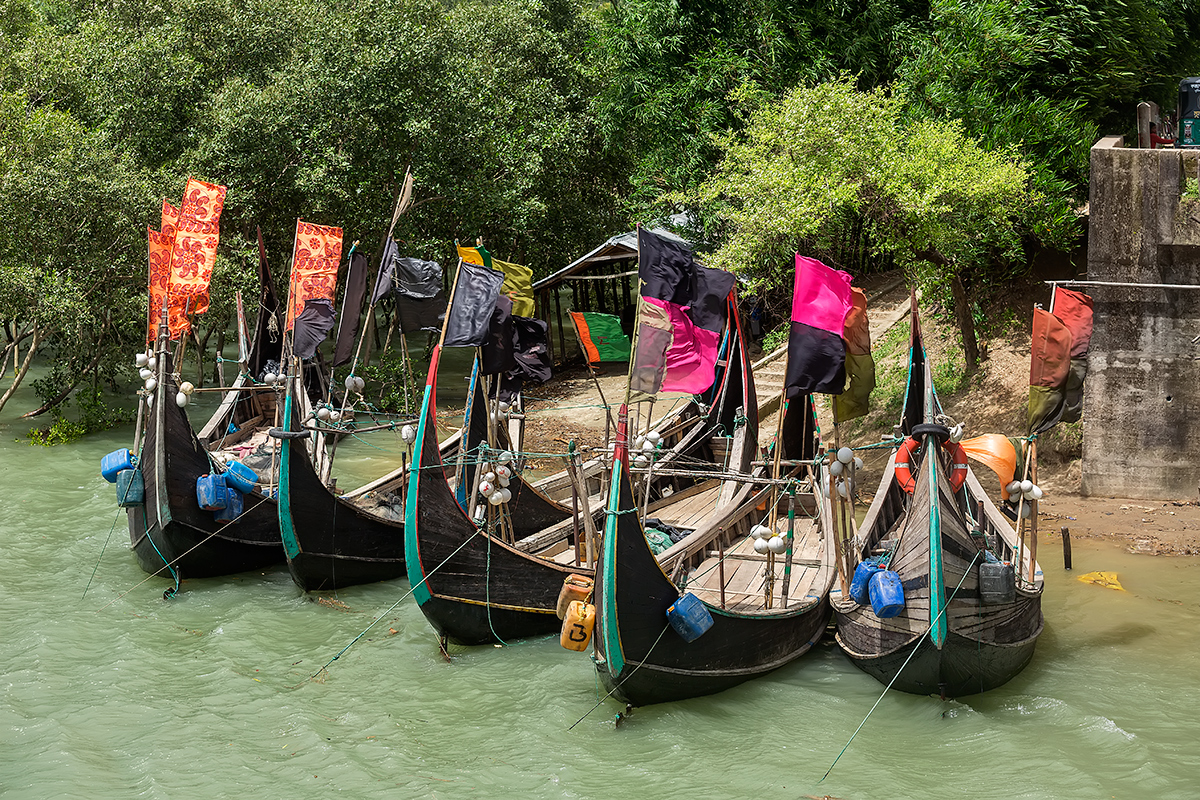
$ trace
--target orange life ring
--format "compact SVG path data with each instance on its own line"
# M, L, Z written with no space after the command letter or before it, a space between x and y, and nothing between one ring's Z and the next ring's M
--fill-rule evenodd
M955 442L948 442L943 445L951 455L951 470L950 481L953 492L958 492L964 484L968 473L967 455L963 447Z
M915 438L909 437L900 445L894 459L894 469L896 481L906 493L912 494L915 489L916 482L912 472L912 461L919 444Z
M894 460L894 471L897 482L906 493L912 494L915 489L916 481L912 473L912 465L913 457L919 446L919 442L915 438L909 437L900 446ZM947 442L943 445L947 450L952 458L950 482L953 492L958 492L965 483L968 467L966 452L959 443Z

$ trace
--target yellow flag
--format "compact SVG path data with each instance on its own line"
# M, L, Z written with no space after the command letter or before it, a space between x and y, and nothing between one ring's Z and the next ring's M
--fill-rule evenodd
M506 277L500 291L509 296L513 302L513 316L530 317L534 315L535 307L532 289L532 270L525 266L498 260L493 257L492 262L493 268L502 271Z

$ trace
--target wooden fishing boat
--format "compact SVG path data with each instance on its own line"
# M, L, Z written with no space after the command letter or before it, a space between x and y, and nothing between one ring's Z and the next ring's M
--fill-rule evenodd
M290 571L295 583L305 591L332 590L349 586L398 578L405 575L404 502L408 472L407 464L352 491L340 495L320 479L309 454L308 443L321 434L310 427L303 427L293 405L299 403L290 392L285 402L284 419L290 421L283 431L274 434L283 440L280 465L279 524ZM433 449L450 459L458 453L465 432L468 450L486 439L486 410L480 397L472 414L468 414L463 428ZM536 517L540 509L528 509L530 515ZM445 485L446 475L439 478Z
M706 481L648 506L643 515L693 532L657 556L651 550L630 477L628 454L623 443L615 460L607 522L595 584L596 622L594 659L603 684L618 698L633 705L672 701L718 692L776 669L800 657L819 640L830 618L827 594L835 573L828 501L819 493L813 494L811 476L791 484L804 490L791 496L760 467L750 468L757 449L756 425L748 424L733 431L728 468L731 479ZM668 623L667 610L687 593L700 600L712 621L711 628L689 642ZM750 531L760 523L788 544L783 554L755 552ZM738 404L753 416L757 407L749 364L742 353L744 382ZM797 415L812 413L805 397L788 404ZM805 428L804 419L787 421L787 428Z
M421 468L409 487L406 533L408 574L423 613L442 638L459 644L474 645L558 632L562 624L556 613L558 596L568 575L591 577L594 573L588 553L588 527L600 524L606 499L600 491L603 462L596 458L531 484L516 470L509 485L513 493L506 516L507 536L472 520L465 511L471 476L459 483L461 494L454 493L446 484L449 471L437 454L436 388L438 349L431 363L413 459ZM728 448L727 430L756 428L756 421L745 419L746 388L750 383L747 357L738 337L727 337L713 389L665 416L655 426L663 455L649 477L651 502L682 493L696 481L668 468L686 461L689 466L722 464Z
M144 440L135 444L145 489L145 504L127 508L131 546L142 569L152 574L167 573L190 577L211 577L256 569L283 561L274 500L258 488L244 498L244 512L231 522L216 522L213 512L200 509L196 496L196 479L220 469L229 458L239 457L256 469L265 485L271 484L269 449L265 430L274 422L275 395L268 387L255 387L244 369L198 436L191 426L185 409L176 405L177 384L172 375L168 336L164 325L158 338L156 381L152 405L144 400L139 410L145 426ZM246 365L262 364L279 357L279 337L273 341L267 326L277 306L265 257L259 267L261 291L257 329L245 358Z
M848 595L835 592L832 603L837 623L837 642L858 667L886 684L910 693L961 696L986 691L1006 683L1029 663L1044 622L1041 610L1043 574L1002 513L994 505L958 450L956 456L931 380L914 305L909 376L901 428L910 442L890 458L877 492L861 526L848 570L874 556L887 557L887 568L898 574L903 590L903 609L895 616L880 618L869 602L858 604ZM1004 576L1005 565L1016 590L998 592L990 583L992 574ZM897 479L897 456L903 452L900 474L912 491L908 494ZM981 583L981 563L989 576L989 583Z

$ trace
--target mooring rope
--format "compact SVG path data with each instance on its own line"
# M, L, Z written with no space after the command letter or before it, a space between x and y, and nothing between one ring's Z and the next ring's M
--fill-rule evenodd
M950 602L954 600L960 587L976 561L981 551L977 551L971 561L945 605L919 639L906 659L858 727L834 760L818 784L822 783L826 779L867 721L871 715L919 649L921 644L941 617L948 610Z
M474 533L466 539L440 563L433 569L429 571L421 581L414 585L399 599L387 609L343 648L303 683L314 679L327 669L332 663L338 659L402 602L406 599L444 566L460 551L477 536L482 533L483 529L477 527ZM302 684L297 684L291 688L295 688Z
M671 624L668 622L656 639L646 654L633 670L623 679L617 684L589 710L573 724L568 729L568 731L573 729L605 701L609 698L643 666Z

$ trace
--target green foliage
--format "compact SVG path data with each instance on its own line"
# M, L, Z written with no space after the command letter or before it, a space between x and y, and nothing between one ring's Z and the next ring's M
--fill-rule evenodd
M128 372L129 357L144 341L147 224L156 228L161 197L177 202L189 174L228 186L210 312L196 323L201 341L230 326L235 289L254 295L257 229L260 225L278 278L284 281L297 217L342 227L374 263L406 168L411 165L417 183L413 206L394 231L406 254L453 263L453 240L483 236L494 253L545 274L625 224L616 215L623 178L603 146L592 102L601 80L585 56L593 27L579 5L558 0L410 0L328 5L309 0L185 0L166 6L145 0L100 5L79 0L0 0L0 207L6 208L6 235L0 242L0 322L39 325L42 354L53 363L79 370L99 350L98 374L107 381Z
M737 109L728 102L728 95L744 85L773 98L800 82L817 82L847 71L857 74L863 87L885 84L893 78L900 53L899 45L910 37L926 12L926 2L879 2L864 0L794 4L759 0L714 0L683 4L670 0L622 0L603 7L596 42L606 83L600 102L600 122L612 146L630 159L632 194L630 208L636 213L647 211L663 192L695 190L722 155L713 137L740 126Z
M1036 183L1046 197L1065 196L1079 203L1087 198L1088 150L1102 132L1127 130L1137 101L1156 99L1165 110L1173 108L1179 78L1196 73L1200 19L1191 3L1166 3L1155 0L1102 0L1086 3L1061 3L1044 0L1015 4L998 0L933 0L929 26L912 39L898 78L910 96L910 113L919 118L959 119L967 133L989 149L1018 146L1037 174Z
M79 410L78 419L74 421L67 418L64 412L68 402L55 408L52 424L48 427L31 429L27 434L31 445L51 446L73 442L86 435L110 429L133 421L134 412L130 409L113 406L105 402L101 390L94 387L80 390L75 396Z
M405 370L402 357L396 348L383 352L382 358L376 360L359 373L366 383L365 393L379 410L394 414L414 414L419 407L420 399L420 391L414 377Z
M725 157L718 169L693 198L704 208L712 239L721 243L710 257L712 265L739 272L757 290L790 282L792 254L805 248L819 250L831 245L851 221L863 220L869 227L876 252L887 253L927 284L944 287L957 271L981 272L1006 259L1021 258L1021 233L1044 219L1028 217L1039 208L1039 193L1030 183L1027 165L1014 152L987 151L965 135L959 122L905 121L905 97L877 90L858 92L849 78L791 90L781 101L755 106L753 97L742 96L751 106L745 131L721 139Z

